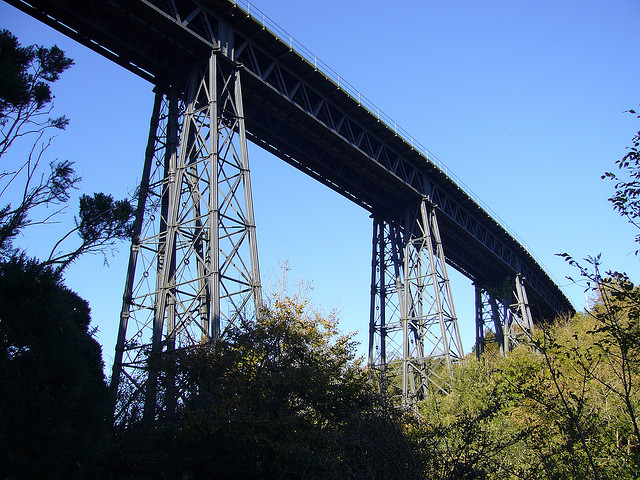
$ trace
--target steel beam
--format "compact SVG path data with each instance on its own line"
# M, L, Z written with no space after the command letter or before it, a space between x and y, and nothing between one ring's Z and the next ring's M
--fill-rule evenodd
M132 388L134 404L119 407L121 412L145 411L147 420L171 411L180 399L170 370L153 372L154 359L169 357L172 350L220 335L250 309L260 310L260 284L246 144L246 135L261 146L374 214L374 237L370 331L370 363L386 374L397 364L402 371L402 402L406 407L425 394L439 368L430 367L439 362L446 366L462 356L445 261L479 285L477 320L477 345L486 345L483 310L485 296L500 346L506 353L533 325L527 292L538 321L572 309L570 303L529 252L440 167L429 153L416 150L413 140L399 136L396 127L381 120L380 113L369 110L327 75L232 0L112 0L108 2L87 2L79 0L5 0L163 89L156 101L145 168L125 290L112 383L113 398L120 388ZM381 214L408 204L415 206L412 213ZM505 277L513 279L507 291L496 287ZM440 337L429 337L438 324ZM170 399L161 406L156 399L161 397ZM215 51L205 66L199 63ZM189 82L183 78L191 70Z
M229 58L242 66L247 130L253 139L273 153L373 213L390 209L401 203L411 203L426 195L438 209L440 233L446 245L447 262L474 281L491 284L518 273L524 275L536 322L573 309L568 300L528 251L438 166L430 155L416 150L413 141L398 135L395 125L386 125L378 111L367 110L359 100L345 91L328 75L318 69L315 62L300 55L286 42L232 0L112 0L108 2L89 2L78 0L5 0L151 82L161 86L171 85L213 48L220 48Z
M486 357L494 358L505 353L504 348L505 344L503 330L503 323L501 319L500 310L498 303L494 294L495 290L488 290L476 283L475 287L476 303L475 301L476 311L475 321L476 329L476 339L475 352L478 359Z

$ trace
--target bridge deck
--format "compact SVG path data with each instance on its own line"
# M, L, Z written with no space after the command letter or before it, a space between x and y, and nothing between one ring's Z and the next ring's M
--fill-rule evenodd
M212 49L221 49L244 68L243 91L247 131L254 142L378 216L393 216L400 206L412 203L426 195L436 207L447 261L474 281L491 285L515 273L522 273L530 291L529 299L537 318L573 310L570 302L526 249L437 166L306 59L230 0L113 0L107 1L65 0L5 0L11 4L55 28L156 85L181 85L191 65L208 57Z

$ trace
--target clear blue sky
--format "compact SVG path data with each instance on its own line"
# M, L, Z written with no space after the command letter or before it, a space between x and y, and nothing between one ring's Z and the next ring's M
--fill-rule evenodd
M389 2L357 0L257 0L254 4L382 109L446 164L525 241L563 287L577 309L584 307L583 287L569 284L564 277L576 273L554 254L567 251L578 258L603 252L605 267L627 271L635 281L640 280L639 260L633 255L635 230L613 212L607 199L613 191L611 183L599 178L623 155L640 123L624 110L640 106L640 1L455 1ZM254 146L250 153L261 266L264 284L279 276L279 261L290 261L292 278L308 279L314 287L313 300L327 310L337 307L343 331L358 331L364 354L368 329L372 225L367 213ZM121 198L134 190L140 176L152 102L151 85L1 2L0 27L10 29L23 44L58 44L76 63L54 87L56 113L68 115L72 124L55 139L49 158L70 158L84 179L78 194L100 190ZM122 244L107 268L100 257L85 257L67 271L67 285L89 301L107 365L112 361L129 247ZM468 281L454 274L454 299L467 352L473 341L473 291ZM44 250L67 226L34 227L18 243L34 255L44 255ZM71 225L76 198L66 220Z

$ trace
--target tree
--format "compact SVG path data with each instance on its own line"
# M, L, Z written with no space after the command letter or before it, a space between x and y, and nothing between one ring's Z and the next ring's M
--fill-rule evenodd
M47 116L51 113L53 97L50 84L58 80L61 74L72 65L73 61L65 56L63 51L56 46L48 48L41 46L20 47L16 37L7 30L0 30L0 159L16 140L26 135L37 134L39 139L50 129L64 129L68 124L68 119L64 116L53 118Z
M92 253L102 253L115 246L117 240L131 238L133 231L132 219L134 214L132 204L127 200L114 200L112 196L101 193L96 193L92 196L82 195L79 201L79 216L75 219L76 227L59 240L52 249L48 259L42 263L48 265L56 265L56 270L61 271L81 255ZM81 243L68 253L59 250L60 245L74 232L78 233L81 239Z
M65 287L53 270L23 256L19 256L0 264L0 397L2 401L0 412L0 453L3 478L17 478L24 479L89 477L97 459L104 454L108 439L108 393L104 378L100 344L92 337L89 327L90 313L87 302Z
M0 249L5 255L11 251L11 241L28 225L45 222L48 218L39 221L29 220L29 212L40 205L59 206L69 200L69 192L79 181L69 161L51 162L49 174L37 178L37 173L44 154L51 142L50 137L45 143L41 143L42 138L51 130L63 130L69 124L66 117L51 118L52 100L51 85L73 62L56 46L49 48L38 46L21 47L15 37L8 30L0 30L0 161L17 140L26 137L35 137L26 160L12 171L3 170L0 174L2 185L1 196L13 185L26 178L18 206L8 204L0 209Z
M315 314L306 303L284 297L279 299L256 320L242 324L217 341L191 349L178 351L161 370L172 368L184 389L176 413L166 412L150 432L141 425L130 424L119 434L124 450L117 458L127 460L130 469L154 475L166 474L177 478L187 475L191 478L337 478L369 479L417 478L419 471L410 447L398 424L381 409L367 381L368 375L355 357L354 344L350 336L339 335L335 318Z
M595 298L594 307L586 310L584 315L589 321L589 328L572 334L573 340L559 338L557 325L542 328L542 336L533 342L545 359L552 377L554 388L562 402L561 410L577 431L595 477L599 477L598 471L607 469L591 452L596 452L598 443L582 429L584 424L595 419L595 412L602 412L602 405L617 405L616 420L623 419L622 423L607 421L615 426L615 445L620 451L620 435L628 440L626 460L635 476L640 472L640 429L637 414L637 405L640 400L638 385L640 378L640 291L624 272L608 271L603 275L601 268L601 255L586 258L582 263L566 253L558 254L578 270L582 281L586 283L585 293L590 292ZM616 163L620 173L605 172L602 177L615 181L615 193L609 200L615 210L637 228L640 228L640 131L633 138L629 152ZM617 452L609 451L609 458L617 456ZM640 235L636 235L635 241L640 243ZM602 424L599 429L609 431ZM567 363L571 368L561 366ZM600 444L605 450L608 446Z
M607 172L601 177L610 179L615 182L615 194L608 199L612 203L614 210L627 219L630 223L640 230L640 131L632 138L632 144L628 149L628 153L615 163L620 173ZM635 237L636 242L640 243L640 234ZM630 113L640 117L634 110L629 110Z
M449 395L432 395L420 405L422 417L408 425L407 434L415 446L415 454L424 464L423 478L451 479L466 478L508 479L545 478L607 478L636 479L638 472L633 429L627 415L625 400L604 385L617 381L617 377L598 356L605 355L601 334L594 331L595 320L587 314L577 314L571 319L559 322L537 331L531 345L522 345L505 357L475 359L470 357L454 369ZM631 400L636 406L639 399L636 391Z
M80 178L75 172L73 163L67 160L58 160L51 162L47 173L41 173L41 165L53 137L46 137L53 131L65 129L70 121L64 116L52 118L53 98L51 86L74 63L56 46L46 48L42 46L21 47L16 37L6 30L0 30L0 161L18 140L24 139L32 142L25 161L19 162L17 168L0 171L0 199L12 188L19 192L16 203L0 206L0 257L9 258L17 251L12 247L12 240L29 226L51 222L64 208L70 197L70 191L78 186ZM76 227L56 243L44 263L55 266L61 272L81 255L89 253L100 253L104 255L113 247L116 240L130 238L134 209L128 200L114 201L112 196L97 192L92 196L84 195L80 198L79 215L76 219ZM80 244L66 251L60 247L75 232L79 233ZM33 219L33 213L41 206L48 207L47 213L41 219Z
M577 261L567 253L562 253L562 257L579 271L581 279L586 282L585 292L590 292L596 297L595 306L585 311L593 322L592 329L587 332L595 341L585 354L576 356L582 372L598 383L608 392L623 402L623 415L632 427L629 433L634 439L634 448L630 451L638 473L640 473L640 422L638 415L640 368L640 289L636 287L626 273L608 270L602 275L601 264L601 255L584 259L586 264ZM609 199L614 209L632 225L640 230L640 130L634 137L626 155L615 162L620 173L607 172L601 177L615 181L615 192ZM640 233L635 238L636 243L640 243ZM639 116L633 109L629 113Z
M586 282L587 290L594 295L593 306L584 312L592 321L592 328L587 333L594 339L599 367L597 371L601 373L603 368L608 371L608 381L595 376L595 380L601 381L607 389L624 400L628 412L628 418L632 425L636 444L640 446L640 423L637 417L637 409L631 400L632 392L637 391L638 374L640 374L640 287L635 286L626 274L609 271L603 276L601 272L601 256L586 259L589 266L586 268L565 253L564 258L572 265L579 269L581 277Z
M116 240L130 235L133 210L128 201L114 201L111 196L100 193L80 198L80 209L75 228L53 246L50 256L44 261L28 258L12 241L28 227L53 221L62 211L80 180L70 161L52 161L48 173L41 167L51 141L50 133L64 129L68 123L66 117L51 118L53 95L50 87L73 62L58 47L20 46L15 36L3 29L0 33L0 159L4 164L0 173L0 196L4 205L0 207L0 397L3 403L0 413L0 462L3 478L64 478L91 477L97 460L103 455L108 435L108 395L104 378L100 346L91 335L89 305L65 286L62 277L64 269L81 255L88 253L107 253ZM75 232L79 233L80 245L71 249L63 249L61 245ZM6 166L9 153L17 148L19 160L13 168ZM30 143L25 160L17 146ZM16 200L6 204L7 195Z

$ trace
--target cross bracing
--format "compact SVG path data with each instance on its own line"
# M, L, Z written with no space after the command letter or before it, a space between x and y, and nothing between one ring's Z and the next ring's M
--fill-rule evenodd
M147 156L140 197L149 202L140 206L140 239L133 243L121 323L133 325L118 341L123 358L120 367L130 386L150 398L168 384L165 371L139 381L135 368L144 369L142 358L215 336L250 303L247 293L258 299L257 249L244 247L256 244L246 146L247 138L369 211L374 221L370 365L384 369L398 359L403 370L403 404L410 406L426 389L440 359L446 364L463 354L456 337L457 323L446 271L447 263L465 275L503 307L502 324L516 337L534 322L572 309L568 300L530 253L409 138L399 135L399 130L340 86L340 81L326 74L261 22L230 0L111 0L107 2L72 0L5 0L153 83L158 92ZM496 290L508 279L515 281L511 292ZM154 217L156 230L147 232L143 219ZM214 61L217 74L208 76L202 68ZM145 319L133 320L136 311L150 313ZM214 91L208 83L215 79L222 83ZM135 294L141 283L149 292ZM216 305L229 302L224 314ZM140 332L153 330L150 341ZM230 174L223 173L224 167L236 166Z
M415 209L406 209L400 216L393 218L374 218L369 364L380 381L386 383L400 383L396 403L406 408L416 408L418 401L425 398L431 391L447 391L446 373L454 362L460 361L464 356L443 249L434 207L424 198Z
M492 356L498 354L504 355L517 346L528 341L533 328L533 322L523 281L522 276L518 275L512 278L507 278L502 284L489 287L475 284L476 298L476 356L481 357L487 348Z

